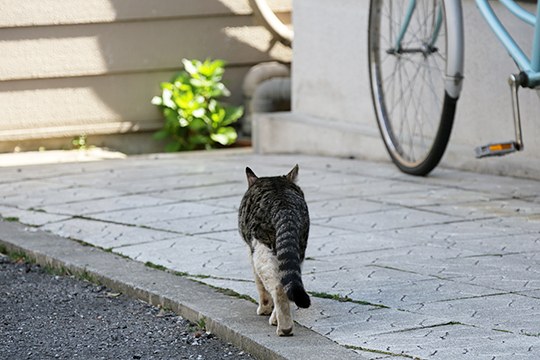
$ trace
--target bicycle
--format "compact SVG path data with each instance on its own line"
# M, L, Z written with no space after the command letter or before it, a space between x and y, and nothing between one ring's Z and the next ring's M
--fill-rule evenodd
M368 45L369 51L369 69L372 98L379 129L386 148L394 164L403 172L413 175L425 176L437 166L443 156L450 137L456 108L463 82L464 52L464 40L462 6L460 0L370 0ZM519 73L510 75L509 81L511 92L515 133L515 140L484 145L475 149L476 157L500 156L523 150L523 141L519 109L518 88L536 88L540 86L540 5L534 15L511 0L499 0L507 9L521 20L535 27L531 59L527 57L504 27L487 0L476 0L477 8L519 68Z

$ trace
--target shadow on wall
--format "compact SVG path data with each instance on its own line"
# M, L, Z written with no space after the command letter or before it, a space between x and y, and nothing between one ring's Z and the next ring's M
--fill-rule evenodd
M150 104L150 99L160 92L159 83L167 80L180 67L182 58L223 58L229 63L225 79L233 94L231 102L238 104L242 103L241 86L244 75L252 65L266 60L290 61L291 55L290 49L272 42L271 35L263 28L254 24L247 1L223 0L163 0L159 2L111 0L107 1L94 0L84 3L67 1L45 0L37 4L30 0L7 0L7 10L0 18L0 51L11 56L0 57L0 141L70 137L82 134L106 134L137 131L152 131L161 126L162 121L160 112Z

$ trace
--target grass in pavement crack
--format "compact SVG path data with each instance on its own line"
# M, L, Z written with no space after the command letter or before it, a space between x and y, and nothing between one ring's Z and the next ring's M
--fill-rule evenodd
M342 296L335 294L331 294L320 292L308 292L314 297L333 300L341 302L349 302L361 305L371 306L381 308L389 308L388 306L380 304L376 304L365 301L359 300L355 300L347 296Z
M380 350L367 348L359 346L349 345L345 345L345 347L349 349L354 350L369 352L377 354L393 356L394 357L400 357L420 360L420 358L406 354L402 353L395 353L387 351Z
M407 332L412 331L428 329L447 326L460 326L477 327L474 325L464 324L464 323L453 321L448 322L424 326L420 326L416 327L402 329L393 331L378 333L378 335L394 334Z

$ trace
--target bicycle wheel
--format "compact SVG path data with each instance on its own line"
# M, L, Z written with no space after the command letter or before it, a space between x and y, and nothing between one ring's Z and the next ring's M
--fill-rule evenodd
M458 97L452 98L445 90L445 74L447 63L447 38L446 15L441 0L418 0L400 44L396 46L405 21L410 0L371 0L369 19L369 66L372 97L380 132L390 157L400 170L411 175L427 175L441 160L450 137Z

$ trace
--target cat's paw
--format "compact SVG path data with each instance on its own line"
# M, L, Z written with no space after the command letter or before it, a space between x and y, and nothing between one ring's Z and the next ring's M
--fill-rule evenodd
M260 304L257 309L257 314L260 315L269 315L272 313L273 309L273 308L272 304L268 304L266 305Z
M271 314L270 318L269 319L269 324L275 326L279 325L278 324L276 310L274 309Z
M292 326L287 328L283 328L278 326L278 330L277 328L276 333L279 336L292 336L293 334L293 328Z

